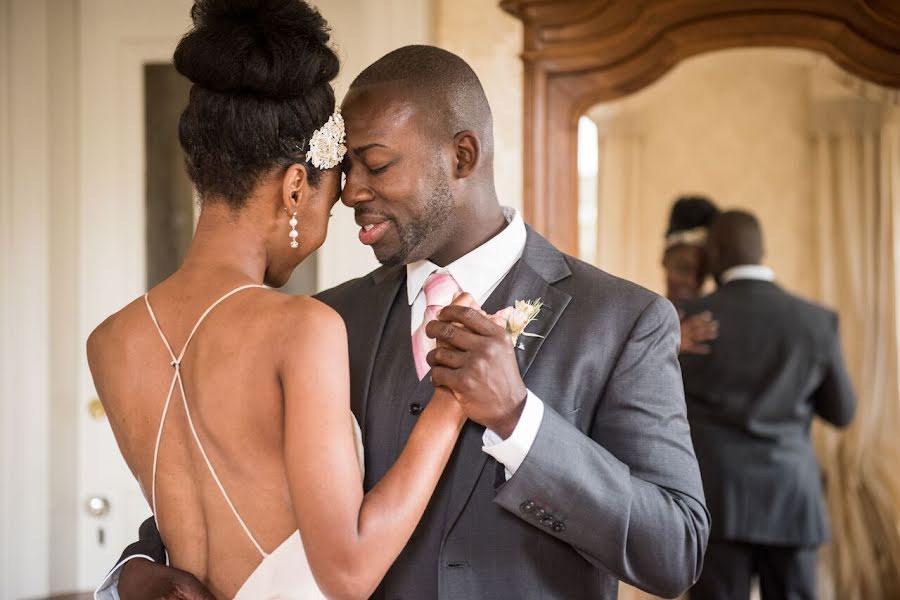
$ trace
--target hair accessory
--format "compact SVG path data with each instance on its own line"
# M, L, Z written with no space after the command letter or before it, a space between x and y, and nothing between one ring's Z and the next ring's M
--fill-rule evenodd
M692 229L677 231L666 236L665 245L667 250L678 245L705 246L708 235L708 227L697 227Z
M333 168L342 162L347 150L345 143L345 128L344 121L339 108L334 113L322 127L314 132L310 140L306 160L318 169L325 170Z

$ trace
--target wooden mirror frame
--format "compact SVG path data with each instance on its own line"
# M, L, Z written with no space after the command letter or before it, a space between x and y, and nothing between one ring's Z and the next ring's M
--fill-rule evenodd
M565 252L578 256L577 122L580 116L596 103L618 99L651 84L684 59L706 52L736 47L771 46L802 48L821 52L850 73L885 86L900 88L900 4L895 0L501 0L501 7L524 22L524 211L526 220Z

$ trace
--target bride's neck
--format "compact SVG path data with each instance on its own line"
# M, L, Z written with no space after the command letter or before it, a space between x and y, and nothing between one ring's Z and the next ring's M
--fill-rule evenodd
M247 216L236 213L226 206L217 204L208 204L202 210L194 236L181 269L212 274L232 273L237 278L244 277L258 283L263 283L267 262L267 254L264 241L258 227Z

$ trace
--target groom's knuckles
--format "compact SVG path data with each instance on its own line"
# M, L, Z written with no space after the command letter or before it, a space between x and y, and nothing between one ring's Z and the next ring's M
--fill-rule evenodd
M441 341L450 341L456 333L452 324L436 320L426 324L426 335L431 338Z
M442 366L438 366L432 369L432 380L435 386L441 386L446 387L459 394L466 396L471 390L473 386L473 378L464 368L458 369L453 369Z
M431 375L432 382L435 387L445 387L454 391L459 391L454 387L455 379L453 370L442 366L436 366L432 368Z
M459 368L463 363L463 356L461 352L447 347L439 347L429 352L426 358L428 364L433 367L443 365L452 368Z
M440 342L446 343L458 348L465 349L472 347L477 341L476 336L470 331L453 323L447 322L443 322L435 320L429 323L426 327L426 335Z
M460 323L473 332L480 335L493 335L498 327L486 316L480 310L463 306L451 305L443 309L439 315L440 321Z

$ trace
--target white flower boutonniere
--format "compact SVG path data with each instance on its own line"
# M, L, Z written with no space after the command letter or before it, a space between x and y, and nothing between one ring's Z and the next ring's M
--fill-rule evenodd
M504 327L513 345L519 349L523 349L522 345L518 343L520 337L544 337L539 335L524 331L538 316L543 306L541 299L535 300L517 300L514 306L505 308L490 317L497 325Z

